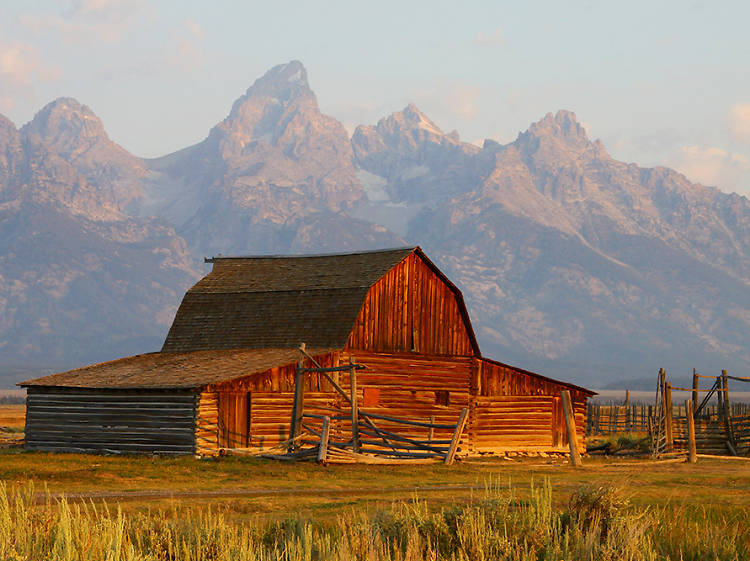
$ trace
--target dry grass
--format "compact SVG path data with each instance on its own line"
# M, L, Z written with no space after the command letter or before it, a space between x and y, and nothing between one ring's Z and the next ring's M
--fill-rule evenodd
M82 493L91 498L123 503L123 509L136 511L155 506L166 507L176 500L187 506L215 505L224 512L246 517L261 515L273 518L284 517L291 509L312 517L332 518L347 508L371 509L410 496L414 488L421 487L420 495L436 509L449 503L470 501L487 479L513 480L522 490L533 480L550 479L554 489L553 499L556 505L566 505L572 491L582 485L614 485L628 490L633 504L640 506L693 505L721 509L750 504L750 465L740 462L702 460L697 464L644 464L638 460L586 458L584 469L577 470L558 460L533 459L518 461L495 459L460 461L450 468L440 464L399 466L357 465L335 465L323 467L310 463L287 464L260 459L228 457L219 459L201 460L190 457L108 456L73 454L29 453L15 450L0 450L0 480L21 485L34 484L38 490L46 487L52 493ZM611 466L614 460L627 466ZM153 494L145 497L138 494L147 491ZM179 495L203 492L207 495Z
M35 504L32 487L12 489L0 486L0 552L8 560L84 561L106 559L125 561L182 561L263 560L308 561L339 560L460 561L491 559L520 561L543 560L699 560L740 561L750 557L750 513L743 507L719 514L715 509L678 506L643 508L632 504L626 491L606 486L580 486L574 489L566 505L556 505L549 479L521 488L494 480L469 501L455 502L437 508L420 498L403 500L368 511L349 507L334 519L322 521L297 515L274 521L259 519L242 520L217 508L191 508L176 504L173 508L129 513L105 505L73 504L48 497L43 504Z
M441 464L400 466L288 464L253 458L229 457L205 460L188 457L114 456L30 453L15 449L0 450L0 480L22 493L9 503L0 492L0 559L116 559L125 560L316 559L608 559L737 560L750 558L750 463L703 459L697 464L651 464L620 458L584 458L585 468L576 470L560 459L537 458L513 461L496 458L464 460L449 468ZM0 426L23 428L23 406L0 406ZM65 501L47 493L84 494Z
M23 429L25 424L25 405L21 404L0 404L0 427L8 427L14 429Z

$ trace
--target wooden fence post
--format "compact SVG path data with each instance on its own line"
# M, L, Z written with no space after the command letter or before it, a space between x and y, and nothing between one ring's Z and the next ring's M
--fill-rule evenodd
M295 439L300 433L302 416L304 404L304 378L303 367L304 369L303 355L301 354L297 362L295 373L294 398L293 397L292 411L289 435L289 443L288 448L291 452L295 447ZM304 341L300 346L300 350L304 351L305 347Z
M697 372L695 368L693 368L692 394L692 400L693 410L694 414L699 404L698 390L699 388L699 378Z
M468 416L469 408L463 408L460 415L449 449L445 457L444 463L447 465L452 465L457 450L461 435L464 429Z
M321 437L318 451L317 462L320 463L324 463L327 458L328 445L330 432L330 416L324 416L323 419L321 433Z
M571 464L576 467L580 467L582 463L577 444L575 420L573 411L571 398L569 390L561 390L561 397L568 440L569 444Z
M733 456L737 456L736 444L733 426L732 413L729 395L728 378L727 370L722 370L722 388L724 395L724 420L727 438L727 447Z
M352 436L353 452L358 453L359 451L359 419L358 410L357 385L355 363L354 357L350 356L349 360L350 366L350 386L351 398Z
M630 401L630 391L626 389L626 394L625 401L626 413L625 424L627 432L632 432L632 419Z
M693 407L692 400L686 400L685 404L687 427L688 451L688 463L696 463L697 459L697 454L695 438L695 431Z
M674 426L673 421L673 409L671 393L671 384L665 381L665 390L664 394L665 408L666 441L666 448L668 452L672 452L674 449L674 435L673 430Z
M434 427L430 425L428 435L428 442L431 444L434 438ZM435 416L431 414L430 419L430 424L433 425L435 424Z

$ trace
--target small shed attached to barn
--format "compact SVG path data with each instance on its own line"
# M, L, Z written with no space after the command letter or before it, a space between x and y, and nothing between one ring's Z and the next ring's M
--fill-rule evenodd
M213 270L186 293L160 352L138 355L23 382L27 390L26 448L35 450L122 451L213 454L222 448L269 448L288 439L300 342L320 368L334 368L354 360L364 368L357 372L355 394L359 409L377 415L428 420L445 425L454 424L465 407L469 416L461 443L462 453L513 451L563 452L568 446L560 398L561 389L570 391L580 449L584 447L586 401L594 392L483 357L479 350L461 292L426 256L419 247L342 254L213 258ZM304 412L327 415L347 406L327 375L313 371L304 376ZM347 376L334 380L345 391L352 391ZM445 438L438 429L435 439Z

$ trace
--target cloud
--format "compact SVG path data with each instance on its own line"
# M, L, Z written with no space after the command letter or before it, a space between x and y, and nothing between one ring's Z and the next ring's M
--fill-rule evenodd
M181 26L171 32L167 48L167 59L170 64L184 70L193 70L204 65L205 58L203 48L203 40L205 36L205 31L198 23L189 19L183 22Z
M41 59L33 45L18 42L8 43L0 43L0 109L6 113L14 107L14 99L21 95L28 96L34 94L34 85L42 82L58 80L60 73L56 67L45 64Z
M420 108L424 107L428 111L435 114L436 118L450 117L451 119L472 120L478 115L479 109L480 88L470 84L452 83L441 83L435 87L412 90L410 96Z
M146 0L76 0L71 6L56 13L26 13L19 16L20 23L29 30L38 34L57 33L63 42L70 44L107 43L117 43L133 28L148 21L151 10Z
M731 108L728 116L730 131L734 139L741 142L750 143L750 103L738 103Z
M682 146L675 162L675 167L690 179L708 185L717 186L726 191L736 191L750 196L750 159L740 154L732 153L720 148L714 147Z
M504 31L502 27L497 27L492 33L488 34L481 32L477 33L475 37L475 43L481 46L498 46L505 45L506 42L504 38Z
M470 85L463 85L459 84L450 87L446 93L446 101L454 113L463 119L468 120L474 119L478 113L478 102L480 91L478 87Z

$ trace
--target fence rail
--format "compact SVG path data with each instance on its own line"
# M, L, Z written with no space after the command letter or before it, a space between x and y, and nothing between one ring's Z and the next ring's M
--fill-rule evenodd
M602 436L630 432L649 432L649 419L654 419L654 405L633 405L601 404L589 403L587 409L587 436ZM736 423L746 417L750 418L750 404L744 403L735 403L730 405L731 417L737 419ZM720 407L716 405L710 405L703 408L697 418L712 421L718 421L721 417ZM675 418L685 418L685 412L684 405L675 405L673 413ZM741 431L750 430L750 426L746 430L743 420ZM739 427L735 427L737 433Z
M589 403L587 407L587 436L613 435L619 433L638 432L647 434L650 440L652 454L656 456L666 452L671 453L687 450L693 462L697 451L714 455L747 456L750 452L750 405L742 402L735 403L732 399L729 381L750 382L750 377L731 376L723 369L720 376L707 377L694 370L692 388L673 387L667 380L664 368L659 370L654 405L630 404L630 392L626 392L625 404L599 404ZM674 401L672 390L692 391L692 398L682 402ZM700 381L705 378L714 380L709 388L700 388Z

